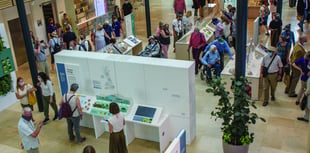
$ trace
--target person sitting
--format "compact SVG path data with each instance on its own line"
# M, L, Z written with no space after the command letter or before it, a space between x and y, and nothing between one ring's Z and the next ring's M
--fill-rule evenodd
M146 46L144 50L139 53L139 56L150 57L160 57L161 55L161 50L160 45L157 41L154 36L150 36L148 40L149 42L147 46Z
M201 60L202 64L206 66L207 76L207 80L209 83L211 79L212 81L212 76L211 69L214 68L216 72L216 77L220 77L220 71L221 73L220 64L220 56L218 50L217 52L217 47L214 45L213 44L210 48L210 50L208 50Z

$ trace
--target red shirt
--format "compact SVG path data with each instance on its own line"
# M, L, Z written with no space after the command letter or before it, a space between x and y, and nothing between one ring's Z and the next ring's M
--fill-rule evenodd
M186 12L186 8L185 1L183 0L175 0L174 5L175 12L184 12L182 13Z
M200 47L205 45L206 43L206 42L205 38L203 34L199 32L200 33L193 32L191 35L189 43L189 48L191 47L197 49L201 48Z

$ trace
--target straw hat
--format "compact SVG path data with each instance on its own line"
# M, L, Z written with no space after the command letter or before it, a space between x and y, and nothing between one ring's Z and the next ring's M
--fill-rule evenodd
M55 31L51 33L51 36L56 37L58 36L56 32L57 31Z
M276 48L272 46L270 46L267 48L269 51L276 52Z

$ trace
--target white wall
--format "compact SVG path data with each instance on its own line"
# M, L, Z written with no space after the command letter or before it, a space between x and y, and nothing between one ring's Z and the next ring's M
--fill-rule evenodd
M43 40L47 41L46 31L46 27L44 19L43 11L41 5L44 2L49 2L45 0L35 0L35 2L34 3L30 3L33 22L33 27L35 27L31 30L34 31L35 34L37 39L39 40ZM37 20L41 20L42 21L42 25L40 26L37 25Z
M61 23L61 18L62 20L63 15L66 11L65 4L64 0L56 0L56 4L57 10L56 16L57 14L58 16L59 21L57 22Z

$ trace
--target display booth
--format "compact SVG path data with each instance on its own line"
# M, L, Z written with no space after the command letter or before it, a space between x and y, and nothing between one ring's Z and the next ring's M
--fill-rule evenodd
M67 51L63 51L56 54L55 59L61 94L67 93L71 83L78 83L80 87L78 91L85 116L80 124L83 126L94 128L96 137L99 137L103 132L108 130L106 123L100 123L105 121L110 115L107 111L109 101L107 97L111 96L115 99L122 99L129 102L119 104L126 121L125 132L127 143L129 143L135 138L139 138L147 140L159 142L161 152L166 148L168 144L181 129L186 129L186 143L190 144L196 135L196 115L194 63L191 61L186 61L167 59L150 58L134 56L85 52Z
M142 41L135 37L136 36L130 35L128 37L123 40L123 42L127 43L126 44L132 48L132 55L136 55L136 56L143 50Z
M260 97L262 93L263 84L262 79L260 76L260 70L261 66L260 66L264 56L266 55L266 49L267 48L262 45L257 45L254 49L254 46L250 46L253 44L249 45L248 45L247 49L246 64L246 72L245 76L246 76L249 82L251 82L252 92L251 91L252 94L251 99L255 100L259 100ZM235 63L235 57L234 60L229 60L229 61L225 66L221 74L221 76L227 80L229 80L234 77ZM232 83L228 83L229 85Z
M15 95L16 79L15 68L12 56L12 53L8 43L7 35L5 29L4 23L0 23L0 81L1 85L0 94L0 111L1 111L7 108L13 104L18 101L17 100Z

